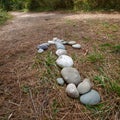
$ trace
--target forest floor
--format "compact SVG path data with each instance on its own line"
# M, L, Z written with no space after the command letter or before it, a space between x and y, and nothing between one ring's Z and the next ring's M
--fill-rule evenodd
M102 14L98 13L94 14L90 13L83 14L83 13L74 14L66 13L65 14L57 12L49 13L33 13L11 12L13 18L6 23L0 27L0 120L81 120L120 120L120 14L117 13L113 14ZM78 50L74 49L70 46L66 46L69 55L73 58L74 62L74 67L77 68L83 78L89 77L94 84L93 88L99 92L101 96L101 101L99 105L93 106L85 106L80 103L79 100L75 100L68 97L65 92L66 84L62 87L57 85L56 78L60 77L60 68L57 67L55 63L56 57L55 53L56 49L54 45L49 47L50 48L41 54L37 54L36 46L41 43L46 42L54 37L57 37L61 39L68 40L74 40L82 45L82 49Z

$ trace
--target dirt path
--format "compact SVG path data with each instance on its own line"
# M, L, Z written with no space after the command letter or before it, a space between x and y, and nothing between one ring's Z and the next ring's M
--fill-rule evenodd
M110 25L114 24L120 25L120 14L71 14L49 13L28 13L12 12L11 14L14 16L12 20L8 21L4 26L0 27L0 108L1 106L0 115L0 119L7 119L10 115L13 116L14 120L21 120L25 119L34 120L34 110L29 98L21 91L21 86L27 85L32 86L36 86L37 81L38 77L35 77L36 73L36 70L33 70L32 67L36 53L36 45L40 44L41 43L46 42L56 36L59 38L70 39L76 40L84 38L88 42L87 44L82 41L77 41L83 43L83 47L85 46L86 48L95 43L87 40L90 40L86 38L91 38L91 40L98 39L107 40L109 36L105 36L104 33L100 34L99 33L100 29L96 26L102 21L106 25L109 20ZM119 37L119 31L115 33L115 37ZM50 51L55 50L54 46L53 48L50 48ZM87 69L83 63L82 67ZM71 52L73 51L70 47L69 51ZM120 42L116 39L116 43ZM116 28L114 29L119 29L115 26ZM99 31L96 33L97 29ZM36 102L37 98L35 97ZM67 110L68 106L66 106ZM103 40L101 43L104 42ZM90 51L92 48L91 46ZM40 105L39 101L38 104ZM67 116L67 114L64 115ZM115 38L118 39L120 38Z
M115 19L119 20L120 18L120 14L69 14L51 13L26 13L12 12L11 14L15 17L4 26L1 28L0 29L0 48L1 52L4 51L4 52L17 47L21 45L22 44L26 45L26 42L30 42L31 40L29 39L34 38L34 40L41 38L41 36L40 36L42 33L48 35L46 34L48 30L46 29L50 28L50 30L54 29L57 24L61 24L65 21L74 20L84 21L85 20L111 20L111 19L115 20ZM54 36L53 33L49 39L50 39ZM47 40L46 37L45 37L41 39Z

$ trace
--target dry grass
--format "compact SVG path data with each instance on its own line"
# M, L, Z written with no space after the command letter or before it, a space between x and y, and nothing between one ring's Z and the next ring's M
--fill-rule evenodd
M36 26L30 29L30 33L24 29L23 32L19 32L19 39L22 41L15 42L14 40L15 47L12 46L11 49L6 49L9 47L0 48L1 52L0 57L0 80L0 120L7 120L9 119L14 120L81 120L120 120L120 56L119 47L115 47L120 45L120 35L119 37L120 29L120 20L86 20L82 21L76 20L72 21L64 20L60 22L51 20L47 23L45 28L45 24L41 25L36 28ZM57 85L56 80L57 77L60 77L60 69L55 63L56 58L55 51L56 50L54 46L52 46L46 51L42 54L38 54L35 48L37 44L44 42L48 40L54 36L57 36L66 40L75 40L82 45L82 50L76 50L66 45L68 53L74 60L74 67L78 69L82 77L82 78L89 77L94 84L94 88L100 93L101 97L101 103L95 106L85 106L80 103L79 100L75 100L70 98L66 95L65 90L66 84L62 87ZM1 43L3 46L8 45L6 42Z

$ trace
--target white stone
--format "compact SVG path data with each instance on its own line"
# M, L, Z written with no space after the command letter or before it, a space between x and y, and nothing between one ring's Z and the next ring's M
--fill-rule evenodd
M82 82L78 85L77 89L80 94L84 94L88 92L88 90L89 92L92 86L89 79L85 78L87 79L82 80L84 81Z
M74 48L81 48L81 45L79 44L75 44L71 46Z
M54 36L53 41L57 41L58 39L59 38L55 37Z
M66 88L66 92L68 96L74 98L78 98L79 97L79 93L76 87L73 83L69 84L68 84Z
M55 42L54 41L50 41L49 39L48 43L51 44L55 44Z
M58 49L56 52L57 57L58 56L62 55L66 55L67 53L67 51L63 49Z
M66 67L70 67L73 66L73 62L72 58L66 55L61 55L61 57L60 55L56 61L57 65L62 68Z
M69 41L68 43L69 45L73 45L76 44L76 41Z
M43 49L39 49L38 52L39 53L41 53L45 51Z
M66 67L62 69L61 74L64 79L67 83L75 83L73 84L77 85L81 82L81 78L79 73L77 69L75 68L70 67Z

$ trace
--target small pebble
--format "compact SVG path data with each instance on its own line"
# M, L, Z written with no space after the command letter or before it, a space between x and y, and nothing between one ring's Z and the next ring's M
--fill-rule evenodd
M52 44L56 44L55 43L54 41L50 41L49 39L48 43L52 45Z
M41 49L45 50L48 49L49 43L43 43L39 45L38 44L37 49Z
M55 37L54 36L53 41L57 41L58 39L59 38Z
M45 51L43 49L39 49L38 52L39 53L41 53Z
M65 51L65 46L60 42L55 42L55 43L57 50L60 49L64 49Z
M69 41L68 43L69 45L73 45L76 44L76 41Z
M81 45L79 44L75 44L71 46L74 48L78 48L77 49L81 48Z
M63 45L67 45L69 43L67 41L63 41L62 43Z
M63 78L57 78L57 83L62 86L64 85L64 81Z

